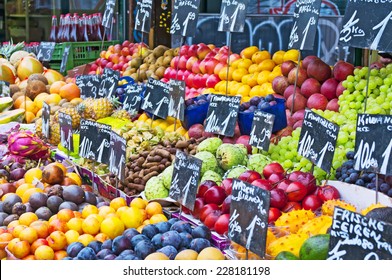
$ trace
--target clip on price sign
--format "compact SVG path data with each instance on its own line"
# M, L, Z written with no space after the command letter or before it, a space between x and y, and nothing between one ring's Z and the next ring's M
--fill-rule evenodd
M250 136L249 144L259 149L266 151L268 151L270 143L270 140L272 133L273 126L275 118L275 115L259 110L255 110L254 114Z
M196 30L196 26L199 12L199 8L200 0L174 0L172 20L171 25L170 34L174 35L178 35L182 37L191 37L195 35Z
M104 26L106 32L106 29L110 29L112 25L114 13L114 9L116 4L116 0L106 0L105 10L102 21L102 26Z
M62 73L66 71L66 68L68 61L69 54L71 46L70 44L65 46L61 62L60 68L60 72L62 72Z
M392 260L392 251L391 247L392 241L392 224L387 223L379 219L368 218L359 214L339 207L335 207L334 212L332 226L330 232L330 240L329 245L328 260Z
M152 9L153 1L151 0L139 0L137 3L137 12L135 18L135 30L145 33L149 33L150 31L151 25L151 21Z
M185 102L185 82L180 80L175 80L171 79L169 82L170 86L170 99L168 115L169 116L173 117L182 121L184 120ZM176 121L175 124L176 126Z
M144 90L145 90L144 86L137 84L133 84L135 85L128 85L125 89L124 97L124 101L122 103L122 108L130 113L132 116L137 114L140 109L142 99L141 95Z
M51 61L52 57L55 47L56 43L54 42L41 42L38 49L37 59L40 61L42 61L46 62Z
M110 146L110 157L109 168L110 172L114 174L121 182L124 182L125 178L125 174L126 152L126 140L122 137L113 131L111 131ZM116 188L118 188L118 181L116 181Z
M169 94L170 86L169 84L152 78L149 78L141 108L146 111L152 114L161 118L166 119L168 115L170 98Z
M10 89L9 85L10 85L8 82L4 81L0 81L0 97L10 97Z
M243 32L245 24L246 13L246 9L249 1L247 0L223 0L221 6L220 16L219 20L218 31L229 32Z
M45 102L43 102L42 120L42 133L48 140L50 137L50 110L51 112L50 106Z
M310 110L306 108L298 146L298 153L302 156L310 160L311 162L325 171L329 174L332 164L337 138L339 131L339 126L331 122Z
M90 97L92 98L96 98L98 97L98 93L101 82L101 77L97 75L81 75L76 77L76 84L80 89L80 95L82 99L85 99Z
M205 131L221 135L232 137L234 134L235 127L239 109L241 98L237 96L212 95L209 106L207 114L206 122Z
M169 193L169 197L180 203L180 204L193 211L196 197L202 164L201 160L192 156L188 155L181 151L177 149L176 156Z
M270 192L237 179L234 178L232 188L232 198L230 208L230 215L228 236L230 240L235 242L261 257L265 255L268 224L268 216L270 205Z
M101 82L99 88L98 95L100 98L105 97L109 98L114 94L117 87L120 76L120 72L109 68L105 68L101 78Z
M60 134L60 142L62 146L66 149L67 149L68 157L70 152L74 152L73 141L72 121L72 117L69 115L65 113L61 112L59 112L59 116Z

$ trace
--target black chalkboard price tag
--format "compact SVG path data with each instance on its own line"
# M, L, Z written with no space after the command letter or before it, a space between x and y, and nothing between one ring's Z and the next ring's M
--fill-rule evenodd
M71 45L66 45L64 49L64 50L61 62L60 68L60 72L65 72L66 70L66 66L68 62L69 53L70 51Z
M131 115L136 115L140 109L142 98L141 96L142 92L146 89L141 85L136 84L134 85L130 85L125 88L124 99L123 104L122 102L123 109L128 111Z
M255 147L263 150L268 151L270 143L270 140L272 133L273 126L275 118L275 115L259 110L255 110L254 115L250 137L249 144Z
M196 26L199 12L199 8L200 0L174 0L173 11L170 33L173 35L179 35L183 37L193 37L196 31Z
M321 168L328 173L330 172L336 144L337 138L339 131L339 126L331 122L310 110L306 108L298 146L298 153L309 160L317 166Z
M207 132L223 135L231 137L234 135L235 126L238 114L239 107L241 98L238 96L213 95L210 102L207 114L205 130Z
M376 50L388 52L392 51L392 33L390 32L392 25L392 1L357 1L349 0L346 7L342 27L340 34L339 43L343 45L359 48L368 48L372 50Z
M43 102L42 120L42 133L48 140L50 137L50 112L51 110L50 105L49 105L45 102Z
M48 62L46 61L51 61L52 57L55 47L56 43L54 42L41 42L38 48L37 60L42 61Z
M113 20L115 6L116 4L116 0L106 0L106 4L104 13L101 24L106 28L111 28Z
M82 119L80 127L80 134L79 155L84 158L90 159L100 163L109 164L110 150L110 145L111 127L107 125L98 123L90 120Z
M81 75L76 77L76 83L80 89L81 93L80 94L82 99L85 99L89 97L96 98L97 98L99 89L101 82L101 77L98 75Z
M246 10L249 0L222 0L218 30L218 31L231 32L243 32L245 23L246 14Z
M294 23L290 35L289 41L288 48L292 48L302 50L313 50L314 44L321 4L321 0L312 0L308 1L296 1L295 4L294 19Z
M141 108L146 111L152 114L161 118L166 119L168 115L170 98L169 94L170 88L170 84L151 78L149 78L143 100Z
M0 97L10 97L10 89L9 85L10 85L8 82L4 81L0 81Z
M386 175L392 173L392 116L386 115L358 114L357 121L356 135L355 144L354 169L369 171Z
M328 256L327 260L392 260L392 255L391 245L392 243L392 224L366 217L359 214L339 207L335 207L332 226L330 232L330 239Z
M177 149L176 156L169 193L169 197L175 200L188 209L193 210L196 197L202 164L201 160L192 156L188 155L181 151Z
M180 80L170 80L169 85L170 83L170 97L169 110L168 115L183 121L184 120L185 102L185 82Z
M229 239L235 242L261 257L264 257L266 248L266 243L268 223L268 216L270 205L270 192L237 179L234 178L232 188L232 198L230 208L230 215L228 235Z
M149 33L150 31L151 25L152 9L153 1L151 0L139 0L137 3L137 13L135 19L135 30L140 31L145 33Z
M73 142L72 120L71 116L63 112L59 112L59 116L58 116L60 128L60 141L61 145L69 151L72 152L74 151Z
M99 98L107 97L109 98L114 94L117 87L120 76L120 72L109 68L105 68L103 73L101 77L101 85L100 83L98 94Z
M126 152L126 140L122 137L113 131L111 131L110 146L110 156L109 169L111 173L115 174L120 181L124 182L125 178L125 174Z

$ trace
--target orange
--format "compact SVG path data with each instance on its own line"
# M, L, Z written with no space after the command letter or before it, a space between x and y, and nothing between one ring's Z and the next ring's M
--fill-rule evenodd
M27 213L23 213L19 218L19 223L22 225L24 225L28 226L33 222L38 220L38 216L34 213L30 212L25 212Z
M42 170L36 167L37 168L32 168L30 169L25 173L24 178L26 183L31 184L33 183L34 179L41 180L42 178Z
M257 85L253 87L252 88L249 93L249 96L252 97L256 96L260 96L261 92L261 85Z
M68 83L60 88L59 95L63 98L68 99L66 100L70 101L74 98L80 98L80 90L78 86L76 84L72 83Z
M265 96L269 94L273 94L274 92L273 88L272 87L272 83L267 82L262 85L261 86L261 96Z
M248 68L248 72L251 74L252 74L256 72L258 72L258 66L259 68L258 64L253 64Z
M261 72L258 75L257 79L257 83L260 85L265 84L263 83L268 82L268 78L270 73L271 72L266 70Z
M125 228L124 223L117 217L106 217L102 222L100 226L100 231L105 234L111 239L113 239L123 233Z
M258 51L259 51L258 47L256 46L250 46L244 49L240 52L241 57L249 59L252 58L253 54L257 52Z
M236 83L233 83L229 86L228 91L229 91L228 94L233 96L237 94L238 89L241 87L242 83L234 82Z
M245 96L249 96L249 95L251 88L249 85L241 85L238 89L236 94L238 95Z
M244 96L242 97L241 98L241 103L247 102L250 101L251 97L249 96Z
M162 214L162 207L160 203L156 202L151 202L147 204L146 209L146 210L148 217L152 217L155 214Z
M29 189L25 191L22 197L22 201L23 203L27 203L29 200L30 196L34 193L40 192L43 193L44 191L42 189L38 188L31 188L33 189Z
M26 112L25 113L25 120L27 124L32 123L35 118L36 117L34 113L28 111Z
M221 69L222 70L220 70L218 75L221 80L225 80L226 82L226 80L231 81L232 79L232 75L234 71L234 68L230 66L229 69L228 80L227 77L227 69L226 67Z
M15 192L18 196L22 198L23 194L29 189L33 189L35 186L33 184L29 183L27 183L20 185L16 190L16 192Z
M25 98L25 96L21 96L17 98L14 102L14 108L18 109L24 101L33 101L28 97ZM23 107L22 107L23 109L25 108Z
M163 222L167 221L167 219L165 215L163 214L154 214L149 220L150 224L154 224L156 223Z
M60 92L61 86L62 88L65 84L66 86L66 82L62 81L56 81L52 83L49 91L51 94L55 94L53 93L59 94Z
M37 107L34 102L30 100L26 100L21 103L19 108L24 109L29 112L33 112L31 113L36 114L40 108Z
M135 198L131 201L129 206L132 207L140 208L141 209L145 209L148 203L148 201L143 199L139 197L137 198Z
M81 186L82 182L82 180L80 176L77 173L71 172L68 173L67 172L65 176L75 181L75 183L79 186Z
M262 62L263 60L270 59L271 57L270 53L268 51L264 50L262 51L258 51L253 54L251 58L253 62L254 63L258 64Z
M265 59L267 60L263 60L259 65L259 70L261 71L268 70L266 71L271 71L273 70L275 66L275 62L274 61L270 59Z
M247 70L252 64L252 60L245 58L241 59L240 59L238 64L238 68L243 68Z
M31 227L28 227L24 229L19 233L19 239L23 241L24 240L28 241L29 243L30 244L31 244L36 240L38 239L38 235L36 230L35 229Z
M244 68L238 68L234 70L232 74L232 77L234 81L241 82L243 76L247 75L248 73L248 71Z
M60 102L62 98L61 97L59 94L52 94L48 95L45 99L45 102L50 105L58 105Z
M298 61L299 51L295 49L291 49L287 51L283 56L283 61L291 60L295 62Z
M49 95L48 93L44 92L39 94L34 98L34 102L37 108L38 107L40 110L43 106L43 102Z
M127 206L126 200L125 199L121 197L116 197L118 198L114 198L110 203L110 207L111 207L115 210L116 210L122 206Z
M272 60L277 64L282 64L284 61L284 57L285 51L281 50L280 50L276 52L275 52L272 57Z
M257 80L258 74L259 74L257 71L256 73L250 74L250 75L247 79L245 84L249 85L251 88L257 85L258 85Z

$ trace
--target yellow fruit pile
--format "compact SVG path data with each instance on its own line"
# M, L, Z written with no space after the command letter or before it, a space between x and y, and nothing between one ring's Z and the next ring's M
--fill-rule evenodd
M176 119L172 117L168 117L164 120L165 119L159 119L153 120L147 115L148 114L142 113L138 119L138 121L142 121L147 123L148 124L153 128L157 127L157 126L161 128L165 131L168 132L172 132L176 131L178 133L182 136L184 136L188 139L189 139L187 131L182 125L180 120L178 118L176 123Z

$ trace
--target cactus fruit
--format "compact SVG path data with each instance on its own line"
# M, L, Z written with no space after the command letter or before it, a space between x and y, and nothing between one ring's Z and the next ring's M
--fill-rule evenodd
M279 253L283 251L287 251L292 253L296 256L298 257L299 256L299 252L302 245L309 236L306 234L289 234L291 235L284 236L279 238L271 243L267 248L267 254L275 258Z
M323 215L308 221L304 226L302 226L298 232L298 234L306 234L310 236L321 234L326 234L328 229L332 224L332 216Z
M283 214L276 220L275 225L277 227L287 227L291 234L292 233L297 233L300 228L310 220L314 218L315 214L310 210L306 210L300 209L302 210L296 210L286 213Z
M386 207L386 206L380 203L376 203L378 204L372 204L366 208L364 209L362 209L361 214L361 215L366 216L366 214L372 210L377 208L381 208Z
M353 212L356 212L356 207L353 205L346 202L342 200L327 200L329 201L325 201L322 206L322 214L325 215L333 216L334 210L334 209L336 206Z

